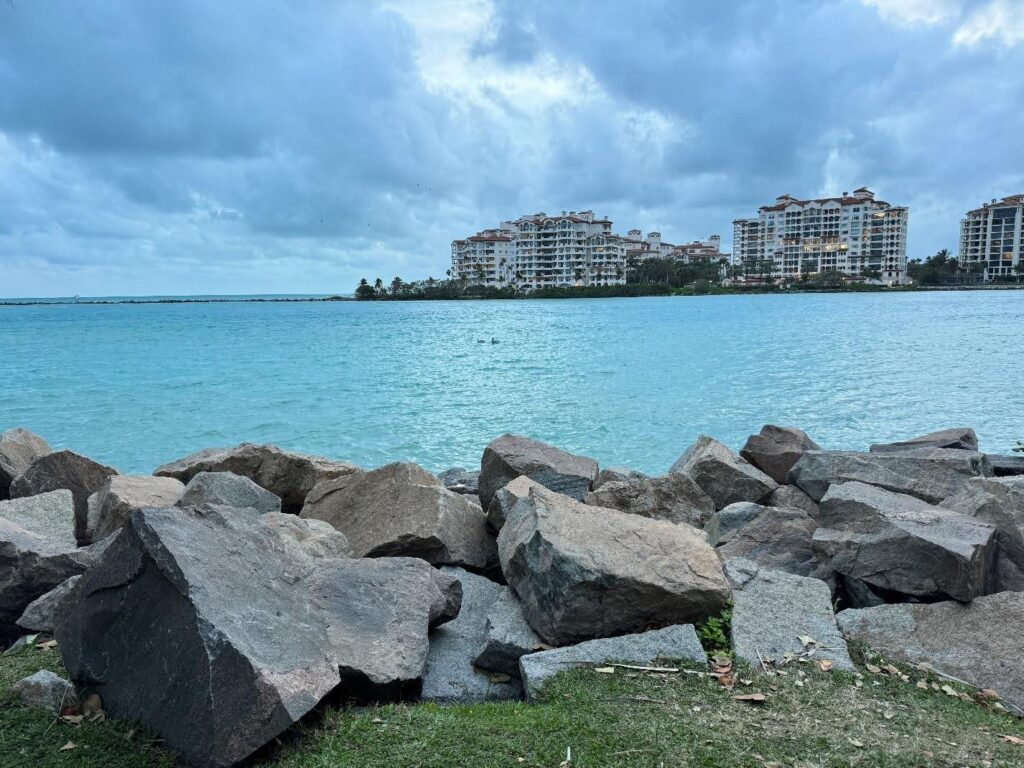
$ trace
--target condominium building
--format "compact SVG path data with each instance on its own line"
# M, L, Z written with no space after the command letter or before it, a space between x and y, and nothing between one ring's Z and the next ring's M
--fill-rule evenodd
M672 256L683 263L716 262L723 258L721 250L721 237L714 233L705 241L694 241L688 244L676 246L672 252Z
M1024 271L1024 224L1024 194L995 200L967 213L961 224L959 260L961 266L972 271L983 271L985 281L1013 276L1019 279Z
M805 200L799 200L787 195L780 196L774 204L761 207L757 218L734 220L733 260L736 264L754 274L768 275L773 279L798 279L802 276L833 272L852 277L865 278L887 285L906 283L906 236L908 209L875 199L875 194L865 187L839 197Z

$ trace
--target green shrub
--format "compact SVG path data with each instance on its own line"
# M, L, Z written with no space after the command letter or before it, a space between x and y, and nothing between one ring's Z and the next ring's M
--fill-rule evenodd
M696 624L697 633L703 647L708 654L724 653L731 654L731 616L732 602L728 601L720 613L716 616L711 616Z

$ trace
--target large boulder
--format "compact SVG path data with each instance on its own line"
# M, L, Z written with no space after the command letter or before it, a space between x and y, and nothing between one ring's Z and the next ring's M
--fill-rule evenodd
M41 670L14 683L11 689L25 707L41 709L55 716L60 715L64 708L77 705L77 698L75 690L71 683L48 670Z
M86 537L88 541L98 541L116 532L126 523L135 509L146 507L164 507L173 505L180 499L185 489L184 485L175 478L131 475L110 475L96 492L88 498Z
M1024 455L1016 455L1012 456L992 454L985 454L992 468L994 475L998 477L1009 476L1017 476L1024 475Z
M823 561L815 547L813 538L817 523L805 512L799 509L767 507L748 502L739 502L714 513L704 527L710 544L715 547L723 562L738 558L746 558L765 568L772 568L796 575L832 581L832 570L827 561Z
M523 436L507 434L492 441L486 448L482 456L479 480L479 494L483 507L487 510L496 491L521 475L526 476L545 487L581 501L597 477L599 468L597 462L592 459L572 454L538 441Z
M781 666L800 657L829 660L837 669L853 672L853 664L831 605L831 593L823 581L760 566L752 560L737 559L726 562L725 571L734 589L732 595L732 648L736 655L758 671L763 664Z
M7 641L22 633L15 624L29 605L69 578L82 573L95 562L104 547L103 543L78 549L74 533L74 502L70 491L58 490L27 498L0 501L0 641Z
M849 671L854 669L845 641L837 626L830 589L820 580L762 567L750 560L738 558L726 563L726 573L734 587L731 629L733 649L737 656L758 670L763 663L780 666L801 657L831 661L836 668Z
M813 518L817 517L819 509L818 504L814 500L798 487L794 485L785 484L780 486L768 496L764 502L766 506L782 508L801 509Z
M645 517L698 526L702 525L715 509L714 501L687 475L680 473L672 473L659 477L645 477L604 483L586 495L584 502L590 505L610 508Z
M998 545L996 560L996 585L994 591L1024 591L1024 476L976 478L963 486L959 492L943 501L940 506L995 526Z
M432 474L413 463L396 463L368 472L345 476L318 486L309 496L301 514L301 518L324 520L346 535L356 557L403 556L419 557L435 564L461 565L478 569L487 569L496 566L496 546L493 534L488 530L483 510L463 496L446 489Z
M56 636L70 678L88 693L98 693L108 715L138 720L151 728L195 766L203 768L235 765L286 729L340 685L345 694L395 692L415 685L423 673L428 649L428 627L455 618L462 592L458 581L415 558L352 559L345 556L343 538L333 552L320 531L311 536L308 523L294 516L204 505L199 508L137 509L100 562L80 579L57 619Z
M21 498L61 489L70 490L74 499L75 517L75 536L80 544L87 544L88 498L103 486L109 476L118 474L117 470L93 461L86 457L68 450L62 450L39 457L19 476L12 482L9 489L11 498Z
M74 586L82 576L76 575L69 578L33 601L27 606L17 621L17 625L25 631L39 633L52 633L55 625L55 618L62 602L72 590Z
M890 659L912 663L928 663L937 670L981 688L993 689L1019 714L1024 714L1024 666L1021 662L1021 639L1024 635L1024 592L1003 592L978 598L967 604L950 601L930 604L904 604L843 611L837 615L839 627L849 641L861 641Z
M790 472L790 482L796 484L818 503L832 484L854 481L870 484L898 493L912 495L935 505L956 492L972 478L992 475L991 466L983 454L965 450L917 448L889 454L840 451L809 451L804 453Z
M229 472L199 472L191 478L176 504L181 507L208 504L256 509L259 513L281 512L281 499L246 477ZM168 504L146 506L168 506L176 502ZM170 480L172 478L155 478Z
M673 661L690 661L701 666L707 666L707 657L692 625L677 625L641 633L594 640L567 647L548 650L522 656L520 660L521 677L528 698L536 698L541 692L546 682L560 672L576 667L602 665L610 661L638 665L656 664L662 659Z
M455 619L432 631L421 693L421 699L442 703L469 703L485 701L515 700L522 697L522 689L518 680L489 674L474 667L474 660L486 638L488 614L504 587L484 577L453 567L442 567L443 571L458 580L462 586L462 602L459 614Z
M613 482L618 482L642 479L648 476L643 473L627 467L609 467L602 468L592 485L592 489L596 490L605 484Z
M815 545L836 572L878 588L920 599L953 599L967 601L987 593L993 586L996 549L996 527L990 524L946 509L933 506L914 497L895 493L859 482L833 484L822 500L817 529L814 534Z
M34 460L51 452L50 446L41 438L26 430L18 428L8 430L0 434L0 500L9 499L9 488L14 479L27 470Z
M464 468L458 467L445 470L439 474L438 478L445 487L457 493L475 496L478 495L479 472L475 471L469 471Z
M495 492L487 509L487 519L494 531L500 532L510 511L519 500L527 496L533 486L544 487L525 476L519 476Z
M547 648L526 621L520 602L512 589L506 586L501 586L498 596L489 609L487 616L483 643L473 663L481 669L504 674L517 678L520 676L519 660L523 655Z
M526 497L517 501L497 539L503 573L521 600L528 623L547 644L562 645L627 633L654 626L691 622L719 612L730 594L720 561L701 531L694 528L587 505L535 485Z
M904 441L870 445L870 452L890 453L923 448L955 449L973 451L978 451L978 440L975 432L972 428L962 427L942 430L930 433Z
M361 469L351 463L283 450L277 446L243 443L237 447L205 449L157 468L153 475L173 477L187 484L198 472L231 472L248 478L280 498L284 512L298 514L311 490L320 483L340 477L360 473Z
M681 473L689 477L713 500L716 509L721 509L731 504L743 501L760 502L777 488L776 482L723 444L702 434L696 442L685 451L670 469L670 473Z
M804 432L796 428L765 425L758 434L750 436L740 451L740 456L780 484L786 484L788 472L806 450L820 450L820 446Z

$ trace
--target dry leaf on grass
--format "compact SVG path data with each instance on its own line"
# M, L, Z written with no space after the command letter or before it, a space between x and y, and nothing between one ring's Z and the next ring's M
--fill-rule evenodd
M76 749L78 745L71 741L69 741L58 750L61 751L67 751L71 750Z
M832 661L826 659L822 659L818 661L818 666L821 671L827 672L832 670L834 665Z
M1016 736L1010 735L1000 735L1000 739L1005 742L1016 745L1020 746L1024 746L1024 739Z
M605 674L615 674L615 668L610 666L607 667L597 667L593 668L594 672Z
M748 694L735 695L732 697L734 701L753 703L762 703L766 701L768 695L761 693L754 693Z

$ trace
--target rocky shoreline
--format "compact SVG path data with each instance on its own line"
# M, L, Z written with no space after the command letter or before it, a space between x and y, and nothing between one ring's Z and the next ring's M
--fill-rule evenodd
M821 669L852 670L846 643L859 640L897 660L919 663L998 695L1012 712L1024 709L1024 458L980 454L973 429L951 429L859 452L824 450L799 429L768 425L736 451L703 435L661 477L610 467L524 437L505 434L484 448L479 471L456 468L435 476L413 463L396 463L375 469L253 444L198 452L156 469L152 475L125 475L71 451L52 451L44 440L21 428L0 434L0 641L6 646L38 633L54 636L71 680L40 672L16 685L26 702L58 710L70 701L145 723L195 766L233 766L279 735L328 697L359 701L398 698L443 702L501 701L540 696L545 680L567 667L616 661L647 665L662 657L708 663L694 626L731 608L731 645L736 658L767 674L797 660L815 660Z

